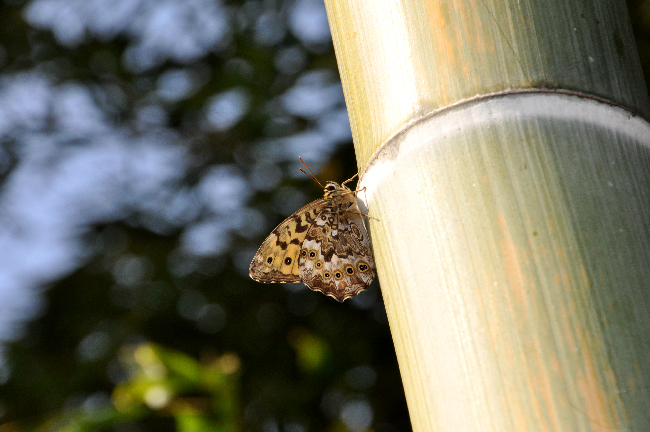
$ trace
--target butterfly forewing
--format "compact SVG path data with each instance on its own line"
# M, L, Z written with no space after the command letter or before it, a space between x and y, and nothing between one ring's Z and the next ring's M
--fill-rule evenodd
M319 199L305 206L286 219L274 229L261 245L249 266L249 276L259 282L267 283L278 282L300 282L298 267L298 255L308 230L317 216L328 203L323 199Z

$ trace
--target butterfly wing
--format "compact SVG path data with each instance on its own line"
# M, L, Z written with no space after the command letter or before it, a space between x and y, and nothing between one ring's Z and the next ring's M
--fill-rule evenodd
M351 195L347 208L326 206L316 218L307 232L299 259L299 274L302 281L313 290L321 292L341 302L348 298L355 296L373 281L375 268L368 236L356 203L356 199Z
M298 256L307 233L317 216L329 202L324 199L319 199L301 208L276 227L260 246L249 267L249 274L252 279L263 283L282 282L301 282L298 267Z

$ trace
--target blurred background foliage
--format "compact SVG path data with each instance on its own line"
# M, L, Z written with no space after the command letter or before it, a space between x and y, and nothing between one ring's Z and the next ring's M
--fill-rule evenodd
M342 181L357 172L350 130L327 21L322 0L6 0L0 4L0 422L0 431L253 431L276 432L337 431L408 431L411 426L378 282L356 298L340 304L299 284L263 285L249 280L248 264L263 238L284 218L323 192L298 171L300 154L322 180ZM646 78L650 70L650 2L634 0L628 2Z

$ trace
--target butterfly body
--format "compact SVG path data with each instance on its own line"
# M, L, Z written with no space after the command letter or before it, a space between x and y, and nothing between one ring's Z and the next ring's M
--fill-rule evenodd
M265 283L280 282L303 282L312 290L319 291L341 302L356 295L373 281L375 268L369 240L354 193L344 185L329 181L324 188L324 197L304 206L276 227L262 244L251 262L249 273L254 280Z

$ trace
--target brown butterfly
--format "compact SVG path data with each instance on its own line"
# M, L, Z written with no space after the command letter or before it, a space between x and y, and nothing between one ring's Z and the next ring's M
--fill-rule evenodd
M355 192L344 185L353 179L356 175L340 184L330 181L324 187L300 157L299 159L311 174L312 178L324 189L324 197L308 204L297 211L276 227L259 248L250 265L249 272L252 279L264 283L302 282L312 290L319 291L341 302L358 294L371 283L375 275L375 266L372 255L372 250L359 208ZM302 172L308 175L301 167Z

